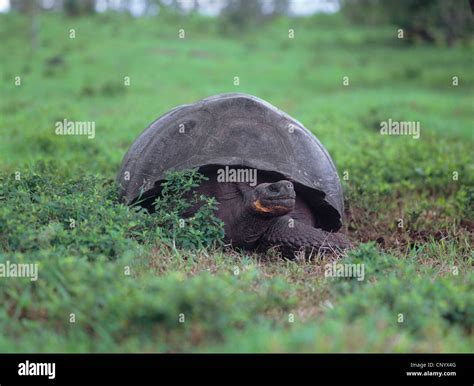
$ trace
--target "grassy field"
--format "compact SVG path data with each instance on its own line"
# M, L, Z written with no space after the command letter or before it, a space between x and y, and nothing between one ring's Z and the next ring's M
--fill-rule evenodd
M106 14L74 19L44 14L40 16L38 48L31 50L28 19L10 14L0 16L0 92L0 176L0 262L39 263L39 280L0 278L0 351L121 352L189 351L274 352L474 352L474 288L472 234L474 227L474 167L472 162L474 109L473 46L407 46L396 37L396 27L349 27L339 15L296 19L280 19L246 33L226 36L217 22L197 16L138 18ZM289 262L272 255L264 256L212 248L195 252L179 249L160 237L146 216L117 204L113 180L123 155L140 132L154 119L176 105L187 103L221 92L245 92L263 98L296 118L317 135L333 157L343 181L346 199L345 231L357 247L343 258L346 263L365 263L365 279L324 277L324 266L335 257ZM64 120L96 121L95 138L55 135L55 122ZM379 135L380 122L388 120L420 121L421 137ZM288 29L295 30L295 39L288 39ZM184 29L185 39L178 38L179 29ZM124 86L124 77L130 77L130 86Z

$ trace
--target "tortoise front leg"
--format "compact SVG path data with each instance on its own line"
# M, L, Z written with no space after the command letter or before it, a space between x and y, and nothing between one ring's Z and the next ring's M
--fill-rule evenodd
M274 224L268 229L262 237L259 245L260 249L265 250L271 247L276 246L280 247L284 255L290 258L294 258L294 252L304 249L306 251L313 249L324 252L329 251L342 251L351 247L351 243L345 235L341 233L333 233L318 229L306 224L293 219L289 216L282 216L276 220Z

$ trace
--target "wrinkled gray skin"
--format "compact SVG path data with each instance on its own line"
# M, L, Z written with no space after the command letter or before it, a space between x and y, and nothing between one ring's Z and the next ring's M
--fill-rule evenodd
M263 250L275 246L280 247L286 256L291 257L294 251L302 249L346 249L350 244L345 236L336 232L342 225L343 205L342 190L336 169L329 155L320 142L300 123L268 103L253 96L242 94L223 94L208 98L191 105L186 105L175 108L155 121L138 137L125 156L117 178L121 200L129 205L139 200L143 206L149 206L159 192L161 183L167 170L178 170L197 168L209 178L198 190L202 193L216 198L219 204L217 214L225 223L226 240L236 247L253 250ZM215 170L225 167L258 169L258 185L253 187L249 183L217 182Z
M216 215L225 223L225 235L226 241L236 247L251 250L264 251L272 247L278 247L287 258L294 258L294 252L303 250L307 253L313 251L342 250L351 246L344 234L324 231L315 227L318 221L303 195L298 195L295 191L293 183L261 172L258 178L258 184L254 188L247 183L225 183L217 181L215 170L203 172L209 179L202 184L197 190L200 194L215 197L218 203L218 208ZM191 208L187 215L191 216L199 207Z

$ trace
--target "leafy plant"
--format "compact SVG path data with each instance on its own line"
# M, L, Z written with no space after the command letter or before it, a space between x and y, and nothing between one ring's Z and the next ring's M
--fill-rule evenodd
M168 172L163 183L160 196L156 198L154 205L156 210L153 214L153 225L157 227L157 233L162 240L176 246L188 249L201 249L217 244L221 244L224 236L224 223L213 214L217 208L217 202L215 198L196 194L195 189L208 178L194 169L189 170ZM197 208L196 212L191 214L190 211Z

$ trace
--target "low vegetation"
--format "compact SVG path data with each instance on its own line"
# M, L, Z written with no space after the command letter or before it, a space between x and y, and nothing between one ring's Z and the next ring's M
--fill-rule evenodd
M41 13L38 50L28 51L27 19L13 15L0 15L1 57L0 90L7 97L0 100L0 263L39 263L38 279L0 277L0 351L132 351L151 352L200 351L473 352L474 290L472 235L474 224L474 173L472 161L473 81L471 47L459 43L451 47L402 45L392 26L350 26L338 15L297 19L277 18L252 34L222 35L215 21L194 15L180 19L172 16L134 19L108 13L69 20ZM286 261L272 252L262 255L233 251L221 245L223 225L212 216L215 201L205 198L199 215L184 221L182 215L191 202L184 198L201 177L194 171L170 175L154 214L118 203L114 180L121 158L135 137L155 118L176 105L191 102L218 92L242 91L264 98L298 119L322 140L338 166L346 197L345 231L357 247L338 261L335 256L321 256L310 261ZM63 119L96 121L95 138L55 135L54 123ZM380 135L379 123L389 119L421 122L420 138ZM327 266L336 263L364 264L364 278L326 276ZM178 25L186 30L186 39L178 39ZM76 39L68 38L69 28L76 29ZM295 30L295 39L288 39L288 28ZM15 76L21 76L21 86L15 86ZM349 76L349 86L343 84L343 76ZM234 77L239 76L239 86L234 86ZM131 86L123 86L128 75Z

